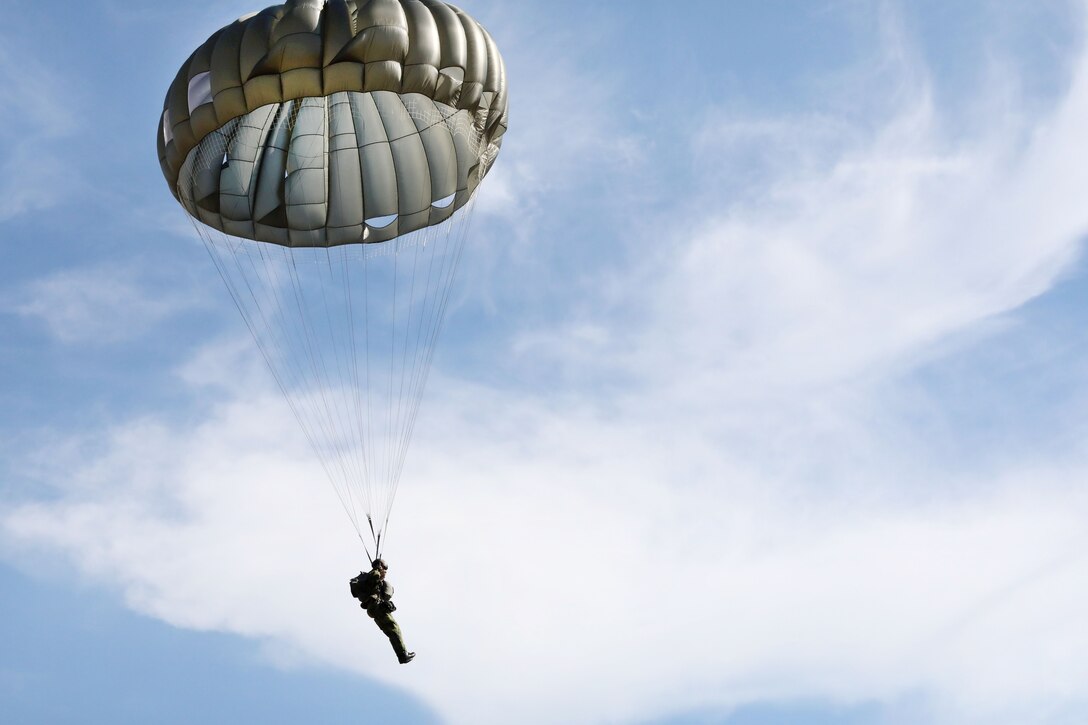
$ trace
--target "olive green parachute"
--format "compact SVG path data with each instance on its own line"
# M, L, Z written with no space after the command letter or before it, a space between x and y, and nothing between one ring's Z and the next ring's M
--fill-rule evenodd
M183 65L167 93L158 145L163 172L174 194L195 218L228 234L291 246L316 246L383 241L444 220L466 203L494 160L506 128L506 84L502 58L489 34L464 12L436 0L297 0L244 17L214 34Z
M477 186L495 162L507 125L507 89L503 61L490 34L459 8L434 0L291 0L239 19L213 34L181 67L167 94L157 135L160 164L171 191L192 219L229 291L360 536L367 532L379 551L461 254Z

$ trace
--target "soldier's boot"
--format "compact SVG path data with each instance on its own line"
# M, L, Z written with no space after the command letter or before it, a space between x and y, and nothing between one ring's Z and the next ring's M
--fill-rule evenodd
M398 653L398 659L400 664L406 664L413 660L416 655L414 652L405 652L401 653Z

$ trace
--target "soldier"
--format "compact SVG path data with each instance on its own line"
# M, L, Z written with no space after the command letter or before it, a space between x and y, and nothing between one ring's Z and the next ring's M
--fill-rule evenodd
M406 650L401 631L391 614L396 608L392 601L393 589L390 583L385 580L388 564L381 558L373 560L371 572L363 573L351 580L351 594L361 602L361 606L375 622L379 628L389 639L400 663L405 665L415 657L415 653Z

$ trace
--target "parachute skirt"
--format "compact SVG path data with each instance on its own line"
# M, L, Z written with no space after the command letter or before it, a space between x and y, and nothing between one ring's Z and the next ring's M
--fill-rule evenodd
M264 106L233 120L206 136L192 151L180 168L176 190L180 202L193 218L231 235L293 247L380 243L428 226L438 225L467 203L498 152L484 147L473 116L420 95L379 92L340 92L322 98L306 98Z

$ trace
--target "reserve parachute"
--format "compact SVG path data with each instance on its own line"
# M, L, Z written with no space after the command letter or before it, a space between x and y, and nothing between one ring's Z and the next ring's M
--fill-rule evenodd
M238 19L211 36L182 66L167 94L157 135L160 163L170 189L189 216L369 555L379 555L471 217L477 186L494 164L506 129L507 93L503 61L489 33L460 9L436 0L293 0Z

